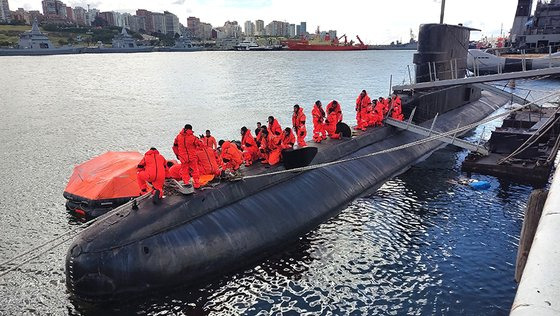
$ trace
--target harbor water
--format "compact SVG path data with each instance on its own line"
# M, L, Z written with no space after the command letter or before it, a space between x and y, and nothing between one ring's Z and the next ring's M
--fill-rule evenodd
M486 315L507 314L515 296L514 267L523 209L532 187L487 176L472 175L493 184L488 191L474 191L456 182L461 176L460 165L467 151L447 147L386 183L375 194L357 199L337 216L262 260L248 264L245 269L221 276L202 284L186 284L183 288L110 306L87 306L71 301L65 288L64 261L68 244L52 250L0 279L0 315L33 314L80 315L137 314L141 315L306 313L311 314L465 314ZM299 103L308 115L308 132L311 106L317 99L325 103L335 98L341 103L345 122L355 124L354 101L363 88L373 97L388 95L391 75L394 83L409 82L407 64L411 64L412 51L358 51L354 52L217 52L86 55L0 58L0 173L3 183L0 187L0 263L81 224L65 211L62 193L74 166L107 151L145 151L155 145L165 157L172 158L172 140L184 124L191 123L198 135L208 128L217 139L239 139L239 127L244 126L254 129L257 121L264 122L269 115L275 115L284 126L290 124L292 105ZM525 86L539 90L559 89L556 81L542 83L527 82ZM484 130L480 128L467 136L476 140Z

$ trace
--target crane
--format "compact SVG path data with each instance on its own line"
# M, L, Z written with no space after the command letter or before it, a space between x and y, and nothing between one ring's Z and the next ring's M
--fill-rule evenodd
M365 46L365 45L362 41L358 35L356 35L356 37L360 43L360 45Z
M347 43L348 43L346 34L345 34L341 36L336 40L339 41L343 38L344 38L344 44L347 45Z

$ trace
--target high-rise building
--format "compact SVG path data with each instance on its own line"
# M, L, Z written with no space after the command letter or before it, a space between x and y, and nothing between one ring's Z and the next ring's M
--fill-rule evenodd
M237 38L241 36L242 34L242 30L237 21L226 21L224 25L224 30L227 38Z
M73 14L75 21L78 25L86 25L86 10L82 7L78 6L73 9Z
M262 20L256 20L255 23L255 35L265 35L265 28L264 21Z
M5 22L10 22L11 20L11 14L10 12L8 0L0 0L0 21Z
M94 8L90 9L88 5L88 10L86 14L86 24L87 26L91 26L93 22L97 17L99 14L99 10L98 10Z
M18 10L12 12L11 17L12 20L27 24L31 24L32 22L32 20L30 14L22 8L18 8ZM1 0L0 0L1 3L3 1ZM1 11L1 7L0 9Z
M143 17L144 17L145 29L146 33L152 34L151 33L155 32L153 16L152 17L153 13L152 12L144 9L138 9L136 12L136 16Z
M167 33L165 19L165 15L162 13L157 13L153 12L152 14L153 22L154 32L165 34Z
M107 22L107 25L111 26L115 26L115 24L114 15L112 11L107 11L105 12L100 12L98 15L99 17Z
M73 9L71 7L67 6L66 7L66 16L70 21L75 22L75 18L74 16Z
M294 24L289 24L289 32L288 36L291 37L295 37L296 35L296 25Z
M170 12L164 10L166 34L167 33L174 35L177 34L181 34L180 25L178 17L174 14Z
M300 35L307 35L307 33L306 22L300 22Z
M57 8L56 5L56 0L43 0L42 3L43 14L47 17L52 16L57 16L58 14Z
M212 37L212 31L213 29L211 24L209 23L200 23L199 29L199 33L197 37L198 37L205 40L207 39L211 39Z
M265 31L266 35L273 36L289 36L290 29L289 28L290 24L286 22L278 21L272 21L265 27ZM294 27L294 31L295 33L295 29Z
M255 35L255 25L254 23L250 21L246 21L244 24L244 32L246 36L251 36Z

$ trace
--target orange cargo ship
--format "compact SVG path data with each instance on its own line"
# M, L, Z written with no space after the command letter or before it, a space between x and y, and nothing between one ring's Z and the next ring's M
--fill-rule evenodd
M303 39L299 40L288 40L283 43L287 48L288 50L299 51L342 51L363 50L367 50L367 45L364 44L358 36L356 36L360 44L355 44L347 41L346 35L341 36L340 38L336 38L332 41L327 35L323 41L319 38L312 40L307 40ZM339 39L344 37L344 43L339 42Z

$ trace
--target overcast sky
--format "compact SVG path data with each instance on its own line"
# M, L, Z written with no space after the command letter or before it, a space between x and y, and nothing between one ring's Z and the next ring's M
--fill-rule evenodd
M242 24L247 20L263 19L266 24L273 20L285 21L296 24L306 20L308 32L313 32L318 25L323 30L336 29L339 35L346 34L351 37L358 35L368 43L386 43L396 40L408 41L410 28L417 34L420 23L439 22L441 0L346 0L342 1L326 0L92 0L88 1L76 0L67 0L66 4L74 7L78 5L87 8L87 3L102 11L114 11L134 13L138 7L154 11L170 11L177 15L182 23L186 25L187 16L195 16L215 26L222 26L226 20L235 20ZM447 0L445 22L451 24L462 24L483 30L472 34L474 39L484 36L499 36L502 25L505 34L511 28L517 4L517 0ZM28 9L41 10L41 0L8 0L12 11L20 7Z

